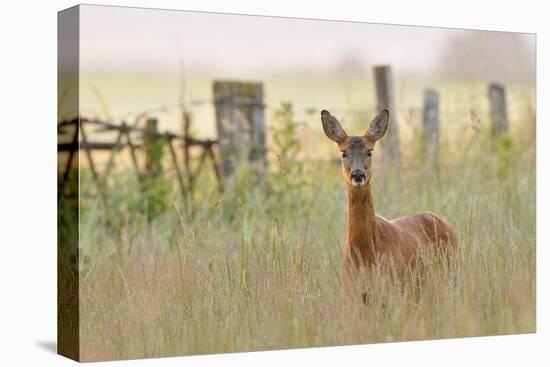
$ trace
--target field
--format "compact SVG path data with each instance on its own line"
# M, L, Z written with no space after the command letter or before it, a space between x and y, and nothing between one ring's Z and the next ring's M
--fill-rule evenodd
M377 279L375 296L368 305L342 297L339 288L340 263L345 231L346 189L337 160L338 152L322 133L317 113L311 116L292 115L292 106L281 107L273 96L268 117L270 168L264 180L258 181L244 161L240 162L235 175L225 183L224 193L218 192L209 171L199 176L192 204L186 206L173 181L173 171L151 184L144 197L131 170L121 167L112 180L106 209L98 198L87 168L81 172L82 202L80 224L80 348L82 360L96 360L292 348L535 332L535 118L531 91L513 86L509 88L510 132L494 139L490 136L484 83L446 83L438 85L443 95L441 145L438 171L433 161L423 155L420 125L421 88L411 83L398 90L397 101L403 108L398 112L402 158L400 163L376 155L373 182L375 211L388 218L426 209L442 215L459 231L459 251L449 267L434 265L426 268L419 291L391 279ZM361 134L369 122L350 115L344 123L350 133ZM353 110L371 97L360 97L338 101Z

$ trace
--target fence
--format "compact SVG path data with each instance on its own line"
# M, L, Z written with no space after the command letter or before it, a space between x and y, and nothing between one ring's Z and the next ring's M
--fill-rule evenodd
M162 171L162 156L166 145L179 189L184 198L192 197L196 178L208 162L216 178L219 190L223 190L223 179L232 175L235 158L244 154L259 177L264 175L267 163L266 150L265 102L263 84L258 82L214 81L213 86L213 100L195 101L195 103L213 103L215 107L216 125L218 136L216 140L194 138L190 136L191 120L189 111L180 105L183 129L183 134L158 131L158 120L150 117L144 121L143 117L150 115L150 111L141 112L132 125L123 120L118 124L107 121L82 117L63 121L58 124L58 134L71 137L68 141L58 143L58 152L68 152L68 159L64 168L60 169L61 183L58 195L63 195L64 184L67 180L77 152L82 151L88 162L92 177L103 200L107 199L107 181L112 172L117 153L126 148L129 152L133 169L142 189L148 177L158 177ZM423 94L422 121L425 151L431 162L438 162L440 130L440 99L438 90L426 89ZM490 103L491 129L493 135L497 136L508 131L508 117L504 86L491 83L488 88L488 99ZM392 112L397 109L394 98L391 68L386 65L374 67L375 92L378 111L387 108ZM395 112L391 114L390 130L384 145L386 154L398 161L400 156L399 127ZM95 151L106 151L110 153L104 172L99 172L94 156ZM115 132L115 139L109 142L90 140L88 128L95 128L94 134ZM196 168L191 164L192 150L198 150ZM315 108L308 108L306 114L315 114L319 110ZM145 157L142 165L138 156L143 153Z
M62 177L59 195L64 195L64 184L68 179L77 151L83 151L88 162L92 177L97 186L99 193L105 202L107 194L106 189L107 180L111 173L117 153L126 147L129 151L133 168L143 190L146 178L160 175L161 168L162 152L158 143L163 143L167 145L173 167L181 194L186 197L193 192L192 181L199 174L208 158L210 159L212 168L219 185L219 190L223 189L217 160L213 148L218 142L214 140L202 140L189 137L189 128L181 135L168 132L161 133L157 131L157 119L148 119L145 127L130 125L124 121L120 124L115 124L98 119L90 119L82 117L64 121L58 124L58 134L74 131L72 142L58 144L58 152L68 152L69 156L63 171L59 172ZM111 142L89 141L87 127L96 127L95 133L110 132L116 132L116 139ZM110 152L104 172L99 172L93 155L94 151L106 151ZM198 167L192 171L189 161L189 151L193 148L200 148ZM174 144L180 142L184 148L184 163L185 169L181 169ZM138 151L141 147L145 153L145 163L141 165L138 158ZM142 143L136 142L136 134L142 138Z

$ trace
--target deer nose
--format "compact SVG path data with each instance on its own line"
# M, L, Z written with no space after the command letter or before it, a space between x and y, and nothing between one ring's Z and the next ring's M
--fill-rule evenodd
M365 180L366 179L366 175L364 171L358 170L354 170L353 172L352 170L350 177L353 181L357 181L360 182Z

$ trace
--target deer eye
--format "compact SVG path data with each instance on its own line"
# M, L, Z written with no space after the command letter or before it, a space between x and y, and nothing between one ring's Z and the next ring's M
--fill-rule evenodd
M368 150L367 152L367 156L370 157L372 157L372 153L373 151L372 150Z
M346 151L341 151L342 157L342 158L346 158L347 156L347 155Z

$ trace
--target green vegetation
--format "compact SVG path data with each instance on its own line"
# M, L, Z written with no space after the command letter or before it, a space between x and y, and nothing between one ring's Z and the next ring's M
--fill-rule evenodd
M523 126L493 145L487 128L454 127L452 137L443 126L438 179L427 179L426 168L418 163L419 148L412 142L402 144L402 169L375 157L373 190L376 211L388 219L421 209L443 214L456 228L460 236L459 252L449 268L438 266L427 267L419 293L410 293L407 287L390 279L377 279L373 301L366 306L360 302L347 300L339 293L339 269L345 229L346 189L337 163L300 156L304 133L321 148L329 144L320 131L312 132L295 121L291 105L284 103L271 122L270 169L265 187L256 185L245 162L240 163L222 194L217 191L212 174L206 171L196 179L193 216L185 207L175 181L162 189L162 211L156 205L153 217L143 210L141 189L132 171L117 172L111 185L105 211L86 169L81 176L82 201L80 231L80 303L81 351L83 360L130 358L321 346L531 332L535 332L535 176L534 119L526 116Z

